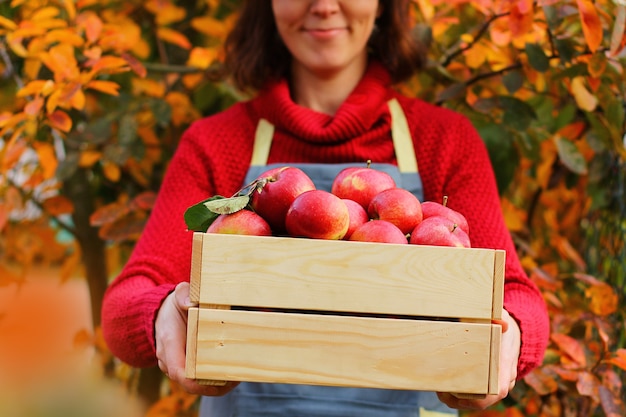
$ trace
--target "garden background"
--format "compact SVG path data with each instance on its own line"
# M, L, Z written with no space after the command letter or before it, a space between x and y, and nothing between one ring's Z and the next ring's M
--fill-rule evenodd
M111 356L100 336L100 306L104 290L125 262L149 214L159 185L182 132L194 120L221 110L246 97L227 81L213 78L222 60L221 45L237 11L238 0L0 0L0 416L195 416L198 398L181 392L154 368L134 370ZM503 211L526 271L542 290L551 314L551 341L543 365L519 382L511 395L492 409L463 416L625 416L626 328L626 158L625 135L626 79L626 0L411 0L414 35L429 46L428 67L400 88L407 94L463 113L472 120L488 147L497 176Z

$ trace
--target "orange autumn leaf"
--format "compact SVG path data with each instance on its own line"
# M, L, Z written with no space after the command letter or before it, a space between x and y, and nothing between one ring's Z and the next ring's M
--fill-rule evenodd
M94 227L99 227L113 222L129 213L130 209L128 205L119 202L115 202L104 206L96 210L90 217L90 225Z
M103 22L94 12L87 11L80 13L76 20L77 27L84 31L87 41L91 44L95 43L99 38L102 32L103 28Z
M47 122L52 128L57 129L63 132L68 132L71 130L73 123L71 119L67 113L61 110L56 110L51 113L47 115Z
M524 377L524 381L535 390L538 394L542 395L546 395L557 391L558 385L555 379L551 376L544 372L542 368L537 368L528 374Z
M79 166L83 168L88 168L92 166L102 158L102 152L90 150L85 150L80 153L79 162Z
M626 348L621 348L616 350L615 354L616 355L607 361L608 362L620 368L621 369L626 371Z
M586 270L586 264L584 260L579 253L573 246L569 240L566 237L558 235L553 235L550 240L552 245L559 253L564 259L567 259L575 263L579 270Z
M44 98L40 96L36 96L32 101L28 102L24 108L24 111L27 115L32 116L37 116L40 112L42 109L44 105Z
M57 160L54 148L50 143L40 142L35 142L33 145L38 157L40 167L42 168L43 177L46 179L52 178L54 175L58 165L58 160Z
M103 93L115 96L118 96L119 94L120 85L117 83L112 81L98 80L94 80L89 82L85 86L85 88L90 89L96 90Z
M4 146L0 155L2 155L2 168L5 170L11 169L14 165L19 159L28 147L27 141L19 137L14 135L10 141Z
M42 205L45 211L49 214L53 216L59 216L65 214L71 214L74 210L74 206L72 202L67 198L63 196L58 195L49 198L43 201Z
M595 5L591 0L577 0L578 7L584 35L587 45L592 52L596 52L601 44L603 36L603 31L602 24Z
M100 72L104 72L112 70L117 70L127 66L128 65L126 60L122 58L116 56L106 55L108 56L103 56L92 64L93 71Z
M142 78L145 78L147 74L147 71L144 65L135 57L128 53L123 53L121 56L126 62L133 72Z
M585 295L589 301L590 310L595 314L602 316L606 316L612 314L617 310L619 302L618 296L612 287L608 284L602 282L586 289Z
M110 181L115 183L119 181L121 177L121 171L120 167L116 164L110 161L103 161L103 171L106 178Z
M565 334L559 333L553 333L551 336L551 340L558 346L560 350L581 367L586 367L586 360L585 349L580 341L572 337Z
M162 40L169 43L176 45L184 49L190 49L192 45L186 36L180 32L169 28L161 27L157 29L157 37Z

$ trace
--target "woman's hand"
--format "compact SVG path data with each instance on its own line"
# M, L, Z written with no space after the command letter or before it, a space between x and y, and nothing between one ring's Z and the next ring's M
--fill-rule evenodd
M223 386L202 385L191 379L185 377L187 323L187 312L191 304L189 300L189 283L184 282L177 285L174 291L165 298L157 315L155 323L156 354L159 368L173 381L177 382L181 387L189 393L210 396L224 395L237 386L238 382L228 382Z
M503 312L503 330L500 357L499 372L499 394L489 395L483 398L477 399L460 398L450 393L438 393L439 399L449 407L459 409L481 410L493 405L507 396L514 386L517 378L517 368L521 345L521 336L519 326L505 309Z

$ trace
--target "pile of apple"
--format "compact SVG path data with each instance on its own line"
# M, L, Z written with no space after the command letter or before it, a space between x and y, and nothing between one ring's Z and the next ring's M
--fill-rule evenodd
M395 181L388 173L368 167L349 167L340 171L334 179L330 192L316 188L311 178L299 168L288 166L271 169L260 175L253 184L246 207L233 212L220 214L207 229L207 233L223 233L265 236L285 236L305 238L443 246L470 247L468 223L462 214L447 207L445 199L442 203L428 201L422 203L411 193L405 189L397 187Z

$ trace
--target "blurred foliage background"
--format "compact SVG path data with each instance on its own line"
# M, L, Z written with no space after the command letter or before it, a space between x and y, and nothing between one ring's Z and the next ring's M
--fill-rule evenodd
M181 392L155 369L133 369L111 357L99 334L100 310L103 291L125 262L149 214L164 173L182 132L194 120L221 110L247 97L228 81L213 78L223 59L221 46L237 12L238 0L0 0L0 291L15 300L45 270L56 286L47 289L44 297L23 296L33 307L16 317L14 302L0 305L1 356L0 411L2 415L47 416L99 415L197 416L197 398ZM429 46L428 67L399 88L405 93L465 114L472 120L488 147L500 188L503 212L526 270L543 292L551 314L551 341L543 365L519 382L511 395L492 409L465 416L626 416L624 377L626 366L626 285L626 157L625 136L626 2L622 0L411 0L411 15L415 37ZM70 338L70 348L57 352L37 323L60 335L64 320L43 324L51 308L58 312L69 302L59 294L77 281L87 284L85 322ZM32 361L34 344L47 362ZM81 388L70 402L65 387Z

